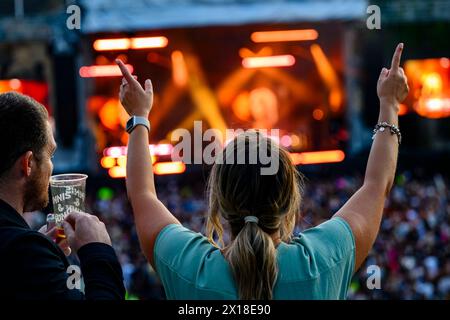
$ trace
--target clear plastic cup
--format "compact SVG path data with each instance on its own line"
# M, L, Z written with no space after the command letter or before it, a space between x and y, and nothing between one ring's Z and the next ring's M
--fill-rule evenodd
M83 174L61 174L50 177L50 183L51 195L53 206L53 214L47 216L47 228L51 228L52 226L56 226L56 241L66 238L62 224L69 212L81 212L85 211L85 199L86 195L85 191L87 175Z

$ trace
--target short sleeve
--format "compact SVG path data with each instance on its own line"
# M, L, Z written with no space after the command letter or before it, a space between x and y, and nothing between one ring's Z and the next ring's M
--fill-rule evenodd
M166 291L166 295L170 297L178 296L189 297L189 292L184 292L189 288L181 283L198 284L199 281L198 276L202 268L203 263L206 261L211 252L215 249L203 235L192 231L179 224L170 224L162 229L158 235L155 243L154 252L154 261L155 267L160 279L163 284Z
M355 242L352 230L346 221L339 217L335 217L321 224L302 233L298 241L302 243L306 249L308 247L309 254L321 278L333 287L340 288L340 296L344 298L346 294L352 278L354 270L355 258Z
M201 233L196 233L179 224L169 224L162 229L156 238L154 250L154 258L155 264L161 263L173 265L176 261L176 258L182 253L186 254L194 248L196 248L210 244Z

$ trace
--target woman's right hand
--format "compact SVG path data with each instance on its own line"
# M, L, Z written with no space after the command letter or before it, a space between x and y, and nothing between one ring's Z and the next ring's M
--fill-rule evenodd
M400 66L401 55L403 50L403 43L398 44L392 59L391 65L391 69L383 68L379 77L377 85L377 93L379 98L382 105L389 105L394 107L398 109L398 104L402 102L408 95L409 89L404 71Z
M133 76L125 65L121 60L117 59L116 61L123 75L122 84L120 87L119 95L121 103L127 112L131 116L140 116L148 118L150 112L152 107L153 101L153 89L152 84L150 79L145 80L145 87L143 88L137 80L135 76Z

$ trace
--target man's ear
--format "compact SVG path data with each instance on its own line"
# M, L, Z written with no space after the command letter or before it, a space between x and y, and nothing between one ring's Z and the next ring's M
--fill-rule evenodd
M32 169L32 162L35 161L34 156L32 151L27 151L26 153L22 155L20 159L21 167L21 171L25 177L29 177L31 175Z

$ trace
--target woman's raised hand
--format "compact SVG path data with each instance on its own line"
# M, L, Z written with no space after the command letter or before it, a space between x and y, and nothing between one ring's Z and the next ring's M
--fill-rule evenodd
M398 104L402 102L406 97L408 95L409 89L404 71L400 66L401 55L404 47L403 43L398 44L393 56L390 69L383 68L379 77L377 85L377 92L380 102L386 102L381 105L388 105L393 106L398 109Z
M137 80L137 77L133 76L125 65L121 60L117 59L116 61L123 75L122 83L120 89L119 97L122 104L130 116L140 116L148 118L150 112L152 107L153 101L153 89L152 84L150 79L145 80L145 88L143 88Z

